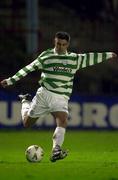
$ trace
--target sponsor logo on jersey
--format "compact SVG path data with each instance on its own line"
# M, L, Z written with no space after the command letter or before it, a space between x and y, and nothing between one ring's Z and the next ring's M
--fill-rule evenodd
M66 72L71 73L72 71L72 69L71 68L61 67L53 67L53 70L59 72Z

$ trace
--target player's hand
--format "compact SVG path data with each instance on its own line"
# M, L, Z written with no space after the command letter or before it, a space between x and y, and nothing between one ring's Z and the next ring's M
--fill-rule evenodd
M0 82L0 83L3 88L4 86L4 88L8 86L6 79L5 79Z
M112 56L113 58L117 58L117 54L113 52L112 51Z

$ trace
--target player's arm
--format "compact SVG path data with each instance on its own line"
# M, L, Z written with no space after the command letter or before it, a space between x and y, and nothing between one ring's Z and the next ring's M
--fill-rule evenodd
M78 69L80 69L90 66L97 64L110 59L118 56L114 53L112 52L106 52L100 53L94 52L96 53L90 52L92 53L78 54Z
M8 85L13 85L13 84L21 79L31 72L37 70L38 69L42 69L42 64L40 60L40 58L38 58L31 63L20 70L14 75L11 77L10 77L7 79L2 80L0 83L2 86L3 87L10 86Z

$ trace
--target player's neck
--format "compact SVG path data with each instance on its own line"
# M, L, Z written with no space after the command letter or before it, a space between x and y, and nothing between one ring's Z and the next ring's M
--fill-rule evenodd
M67 55L69 53L66 51L62 53L59 53L56 49L55 47L54 50L54 54L63 55Z

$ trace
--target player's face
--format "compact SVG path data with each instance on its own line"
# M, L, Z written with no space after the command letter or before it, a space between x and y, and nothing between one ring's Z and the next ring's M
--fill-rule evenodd
M58 54L65 54L69 45L69 42L67 40L63 39L61 39L55 38L55 49Z

